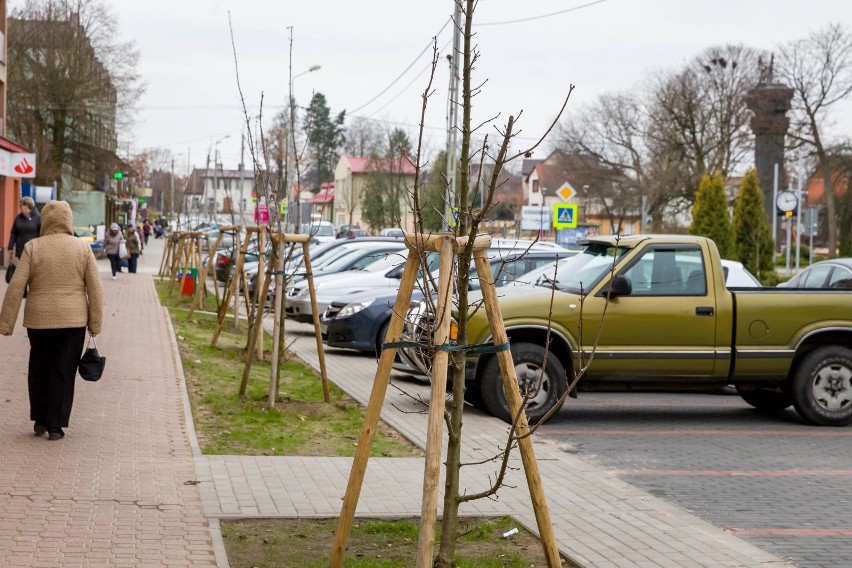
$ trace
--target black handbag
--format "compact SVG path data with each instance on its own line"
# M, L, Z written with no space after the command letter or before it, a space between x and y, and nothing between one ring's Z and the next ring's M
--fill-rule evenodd
M12 279L16 269L16 265L12 264L7 267L7 269L5 275L5 280L8 285L10 283Z
M78 367L79 374L84 380L91 381L98 381L101 377L104 370L106 358L99 354L94 336L90 336L89 343L83 355L80 360Z

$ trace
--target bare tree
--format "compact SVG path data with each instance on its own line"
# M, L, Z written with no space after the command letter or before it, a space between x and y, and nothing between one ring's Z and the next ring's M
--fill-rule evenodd
M656 163L653 169L669 180L664 187L658 187L657 202L680 197L691 202L704 172L720 171L725 176L750 156L753 146L749 125L750 113L746 104L746 94L756 84L758 52L741 45L729 45L708 49L694 59L682 70L672 73L661 73L652 81L648 103L648 121L646 136L651 161Z
M110 6L104 0L29 0L12 11L9 21L9 59L16 63L9 66L8 121L10 135L18 142L36 151L38 163L36 183L50 184L57 181L60 194L66 184L75 180L96 187L105 185L108 173L120 164L116 154L117 132L128 130L142 87L136 71L138 52L132 43L116 41L117 23Z
M852 94L852 36L847 28L839 24L831 24L826 27L813 32L806 38L793 41L780 46L779 75L794 91L793 102L792 135L795 145L806 148L815 155L824 181L826 210L828 230L828 250L830 258L837 255L838 218L833 185L832 163L827 135L831 125L829 117L832 106Z
M361 117L355 117L346 128L346 138L344 146L344 154L362 157L367 156L379 151L385 143L385 131L389 130L389 127L383 128L378 122Z

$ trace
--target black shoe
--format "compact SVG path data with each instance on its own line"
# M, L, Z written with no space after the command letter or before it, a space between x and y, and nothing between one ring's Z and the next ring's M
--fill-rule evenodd
M64 438L64 432L60 429L56 429L58 430L50 431L48 435L48 439L51 441L55 441Z
M34 424L34 434L37 436L41 436L46 433L47 429L47 427L43 425L38 424Z

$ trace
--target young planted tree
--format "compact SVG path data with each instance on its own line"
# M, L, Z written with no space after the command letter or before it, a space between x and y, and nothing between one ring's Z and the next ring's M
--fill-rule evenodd
M746 174L741 183L735 206L733 223L736 242L736 257L742 263L761 280L767 279L774 269L773 262L774 245L769 224L765 214L763 195L760 186L756 170L752 168Z
M692 209L692 221L688 230L689 234L708 237L715 241L722 258L729 258L735 251L731 220L725 188L725 183L721 174L718 170L712 178L706 172L701 180Z
M318 188L321 183L333 181L333 170L339 158L339 151L345 141L345 111L339 112L336 116L332 117L326 98L322 93L314 93L304 118L304 128L306 133L308 146L313 162L312 168L308 170L307 177L312 178Z

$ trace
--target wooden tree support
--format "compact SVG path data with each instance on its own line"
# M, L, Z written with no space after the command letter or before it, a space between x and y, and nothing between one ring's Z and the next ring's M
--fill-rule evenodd
M279 361L282 356L280 339L282 311L285 290L283 270L284 259L283 248L288 243L300 243L302 248L312 308L313 321L324 399L326 403L330 403L330 397L318 309L310 259L310 235L304 234L272 233L270 235L272 246L270 264L275 270L265 271L259 266L258 277L263 277L256 289L257 295L249 313L250 326L246 348L246 360L239 391L240 397L245 395L253 361L255 348L263 336L263 317L264 307L269 290L274 279L275 283L276 307L273 328L273 347L268 404L270 408L274 407L278 390L279 372Z
M211 341L211 346L216 346L219 337L223 328L232 296L240 293L239 286L240 281L244 279L244 271L245 259L252 234L258 234L259 257L262 267L263 251L263 237L266 233L267 228L262 226L250 226L246 228L246 235L238 254L236 262L231 272L231 276L223 295L219 305L217 326L214 331ZM246 302L250 304L250 298L246 297Z
M426 251L440 252L437 313L434 346L446 345L449 334L452 302L451 291L453 286L452 263L455 257L468 243L468 237L457 238L450 234L425 235L406 234L405 241L409 251L385 340L386 344L399 341L404 325L404 315L407 311L415 284L421 256ZM341 568L381 411L389 382L396 348L384 348L381 353L338 522L329 562L329 568ZM442 432L448 359L447 351L438 349L434 358L424 474L423 494L417 558L417 568L432 566L441 456ZM519 445L538 526L549 568L558 568L561 564L531 440L524 437ZM496 291L486 252L492 243L489 235L481 235L476 238L473 248L475 262L483 293L484 305L495 347L504 344L508 339L498 305ZM529 430L510 350L497 352L504 387L512 416L520 415L517 432L522 433Z
M169 295L173 294L175 284L179 283L178 290L182 290L185 282L190 276L187 269L191 267L199 268L201 264L201 241L208 238L206 233L195 231L186 231L184 232L178 232L176 236L175 251L171 257ZM178 278L181 268L185 269ZM197 285L196 287L196 293L198 292Z
M190 319L198 306L202 305L204 296L208 294L206 282L207 278L214 271L216 251L219 249L224 234L234 234L237 243L239 233L241 229L235 226L222 226L219 230L214 246L210 247L209 235L204 235L207 242L208 260L203 267L199 267L199 275L194 298L191 306L189 310L187 318ZM214 292L218 301L218 281L213 273Z

